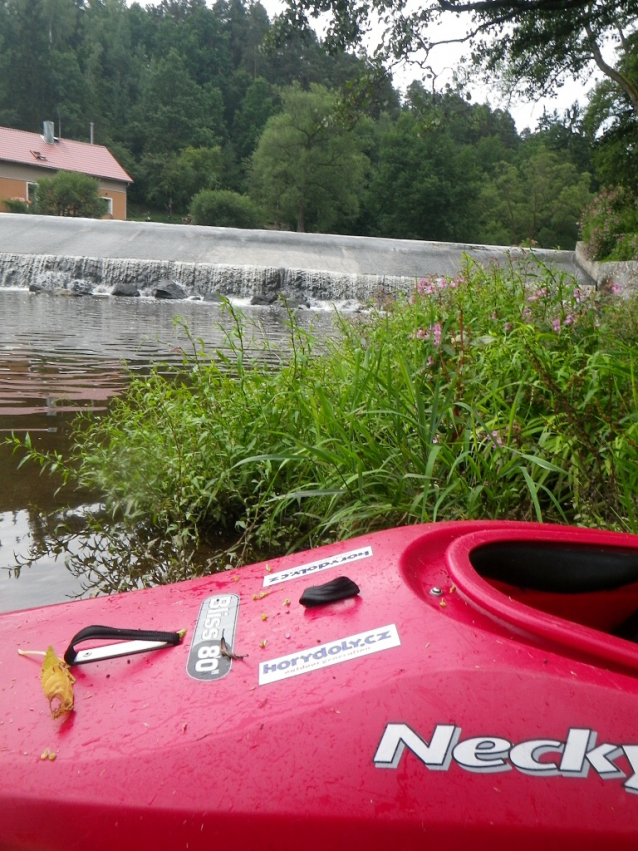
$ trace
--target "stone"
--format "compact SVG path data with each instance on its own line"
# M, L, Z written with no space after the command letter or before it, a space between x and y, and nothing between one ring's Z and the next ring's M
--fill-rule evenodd
M279 297L279 302L285 307L291 309L310 308L310 303L308 299L302 297L298 297L281 295Z
M274 304L277 300L277 294L255 294L251 299L251 305L260 306L270 306Z
M74 293L79 296L88 296L93 294L93 287L90 282L83 279L76 279L72 281L71 288Z
M186 294L182 287L174 281L166 279L159 282L153 293L156 298L161 299L182 299L186 298Z
M114 296L125 297L139 297L140 293L136 285L130 282L121 282L116 284L110 294Z

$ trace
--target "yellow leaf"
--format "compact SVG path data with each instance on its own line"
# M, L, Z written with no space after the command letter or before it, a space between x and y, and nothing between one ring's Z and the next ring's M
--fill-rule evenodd
M52 647L49 646L45 655L41 671L41 680L43 691L49 702L52 717L56 718L65 713L72 711L74 702L73 689L74 678L70 672L68 665L57 657Z

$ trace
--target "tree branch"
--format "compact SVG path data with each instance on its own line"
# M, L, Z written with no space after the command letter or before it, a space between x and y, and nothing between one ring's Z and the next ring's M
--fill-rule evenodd
M615 69L606 62L603 57L597 42L588 22L585 27L595 63L604 74L618 84L627 95L635 112L638 113L638 86L626 76Z
M511 17L524 13L534 11L562 11L579 9L587 6L590 0L476 0L472 2L459 3L454 0L435 0L442 10L459 13L466 12L490 13L497 10L503 10Z

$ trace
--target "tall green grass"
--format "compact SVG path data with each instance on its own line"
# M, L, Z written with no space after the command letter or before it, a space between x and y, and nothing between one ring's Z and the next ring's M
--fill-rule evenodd
M390 301L353 320L337 315L334 339L317 341L290 318L290 355L279 368L246 357L247 322L238 312L227 343L233 354L194 352L182 380L155 374L133 379L129 392L102 419L79 420L72 459L39 459L61 467L75 483L102 490L112 512L134 523L148 523L166 535L189 537L238 532L239 561L401 524L472 518L503 518L546 521L638 531L638 339L635 332L636 305L581 292L571 279L539 265L523 271L484 269L469 263L456 278L420 281L411 297Z

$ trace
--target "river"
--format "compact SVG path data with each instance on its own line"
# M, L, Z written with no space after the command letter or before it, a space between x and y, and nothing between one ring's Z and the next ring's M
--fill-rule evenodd
M64 553L56 554L46 544L49 531L42 515L68 506L80 516L87 506L99 500L99 494L56 492L60 482L31 463L20 465L22 454L3 442L13 434L22 438L28 433L36 449L68 453L71 424L80 411L105 411L111 399L125 390L131 373L147 370L156 362L178 366L191 345L174 318L183 317L194 339L201 339L209 350L224 347L223 327L229 327L230 319L219 305L204 302L104 297L67 297L0 288L0 612L61 602L83 594L84 583L66 567ZM281 309L249 307L247 301L239 306L254 324L251 329L256 357L264 338L285 350L287 313ZM299 323L327 334L332 326L332 311L328 310L298 310ZM36 547L43 553L28 566L18 569ZM80 550L86 543L80 534L74 544Z

